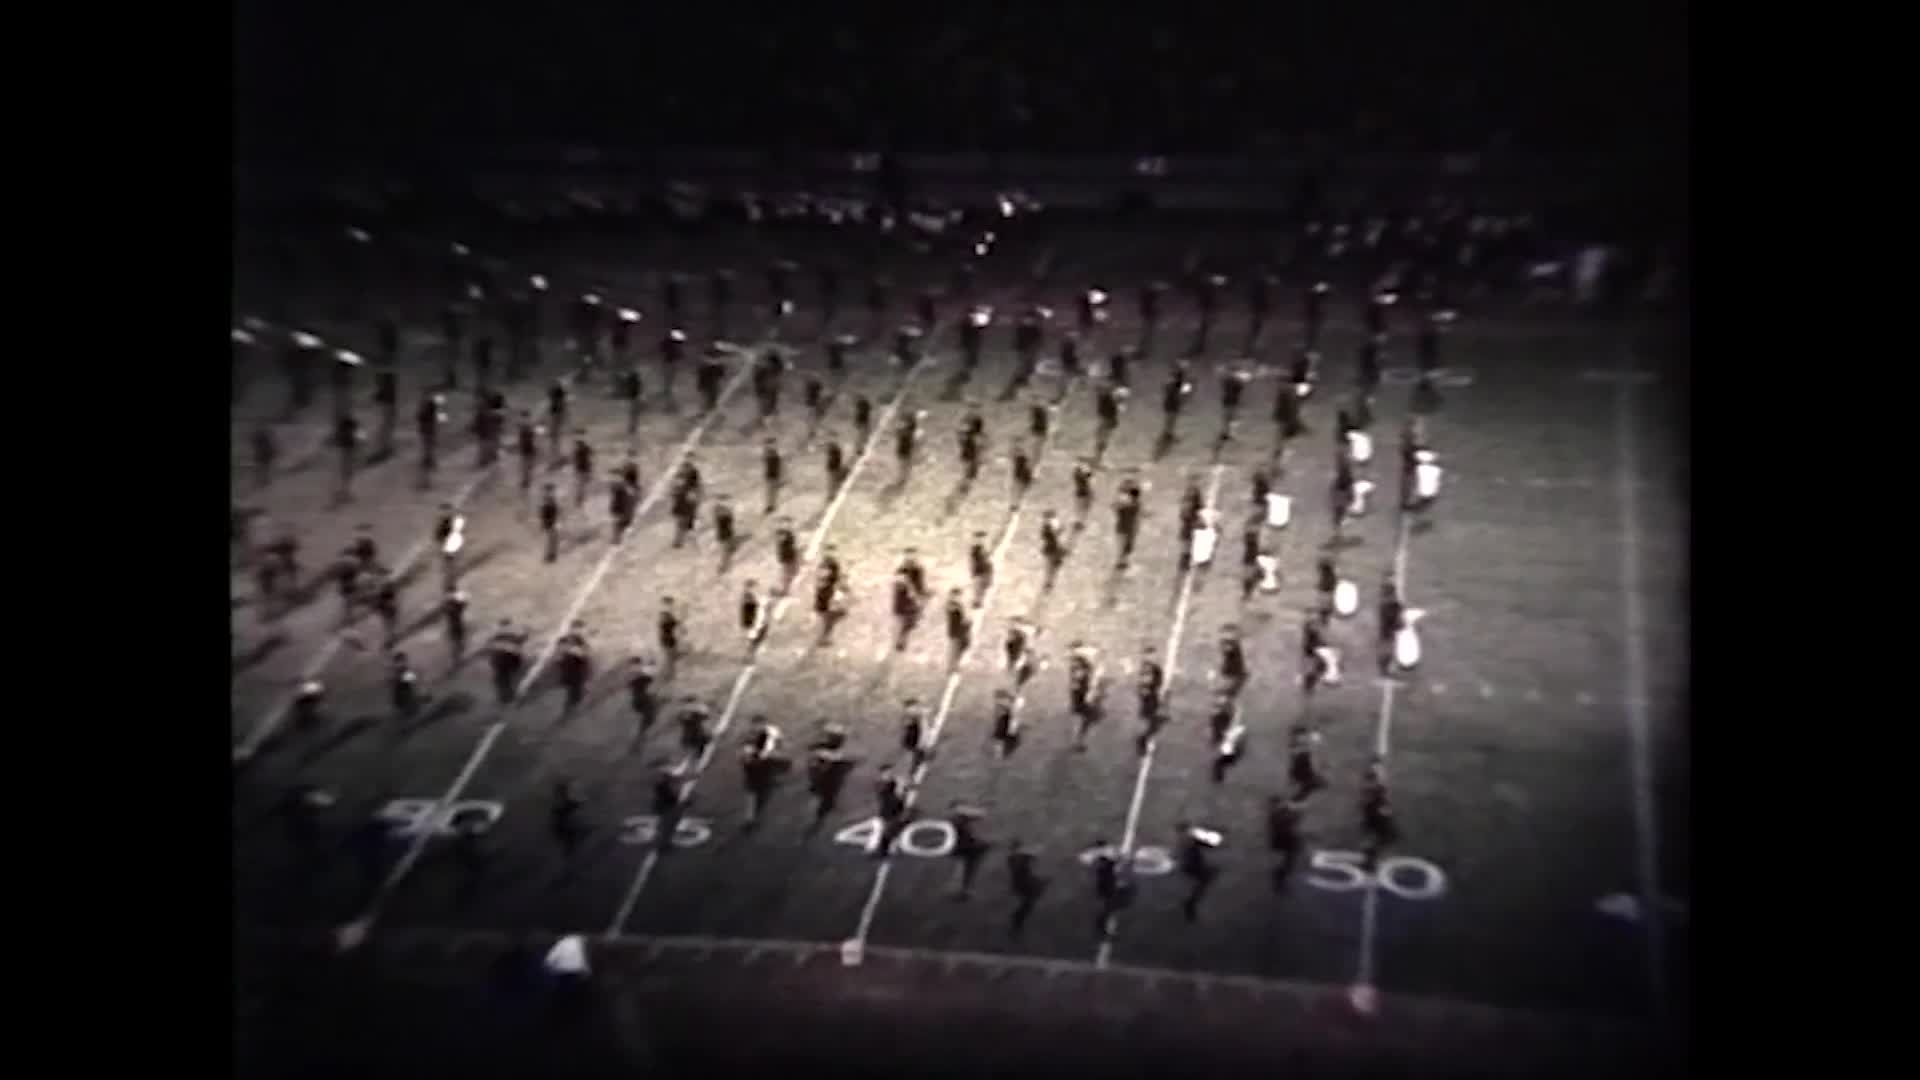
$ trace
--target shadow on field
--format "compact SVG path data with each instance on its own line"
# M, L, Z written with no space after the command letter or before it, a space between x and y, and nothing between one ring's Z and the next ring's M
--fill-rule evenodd
M236 677L261 664L284 646L288 640L284 634L276 632L258 642L244 653L232 659L232 675Z

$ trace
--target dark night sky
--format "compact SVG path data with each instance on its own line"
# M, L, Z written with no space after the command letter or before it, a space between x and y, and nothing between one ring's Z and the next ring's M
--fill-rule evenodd
M686 142L692 132L737 145L770 128L796 128L804 115L789 111L823 80L838 87L853 70L868 84L844 113L859 132L939 127L963 68L994 97L1012 74L1042 86L1066 79L1086 99L1105 100L1156 84L1202 87L1219 71L1242 73L1244 112L1260 127L1292 135L1304 126L1346 132L1363 113L1409 129L1516 129L1518 141L1588 146L1673 138L1684 131L1686 7L1678 3L1556 4L1344 5L1292 5L1252 23L1174 17L1151 9L1103 6L1096 40L1078 50L1060 47L1091 32L1072 20L1078 5L966 5L985 34L956 44L953 60L911 51L910 44L944 40L922 5L879 6L830 25L817 14L832 5L546 5L530 10L426 2L391 6L299 0L237 0L235 11L236 126L243 146L268 136L321 142L337 136L395 142L571 140L628 145ZM864 39L860 52L834 57L834 26L858 24ZM1129 113L1115 117L1115 131L1150 127ZM868 100L901 107L900 117L882 118ZM1220 110L1201 103L1185 111L1210 116ZM864 142L830 133L812 141ZM977 140L958 132L948 140L965 146Z

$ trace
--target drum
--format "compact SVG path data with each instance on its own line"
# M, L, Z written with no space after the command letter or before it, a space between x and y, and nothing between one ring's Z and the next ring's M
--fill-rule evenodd
M1429 501L1437 497L1441 481L1441 468L1436 463L1422 463L1415 466L1415 496L1424 501Z
M1411 670L1417 667L1422 657L1422 646L1416 627L1425 614L1424 609L1406 609L1402 616L1402 624L1394 633L1393 645L1394 661L1401 670Z
M1276 493L1269 493L1265 496L1266 508L1266 526L1274 528L1284 528L1289 524L1291 515L1291 500L1289 496Z
M1348 432L1346 437L1348 453L1352 461L1358 464L1367 464L1373 455L1373 445L1370 435L1364 431L1354 430Z
M1210 526L1203 526L1194 530L1193 543L1193 563L1198 566L1209 565L1217 543L1218 531Z

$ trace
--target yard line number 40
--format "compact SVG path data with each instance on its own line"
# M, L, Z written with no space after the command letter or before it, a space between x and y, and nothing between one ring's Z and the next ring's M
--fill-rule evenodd
M1449 889L1445 873L1432 862L1417 857L1400 855L1382 857L1370 871L1364 854L1352 851L1320 850L1313 853L1305 880L1312 886L1331 892L1354 892L1374 887L1407 901L1432 901L1444 897ZM936 859L953 855L957 836L949 821L924 817L903 828L894 840L893 851L910 857ZM884 825L878 817L871 817L842 828L834 837L835 842L859 848L863 853L874 854L881 840ZM1170 852L1162 846L1138 846L1133 851L1134 872L1143 877L1171 876L1178 868ZM1103 855L1118 853L1112 845L1088 848L1079 854L1080 863L1090 866Z

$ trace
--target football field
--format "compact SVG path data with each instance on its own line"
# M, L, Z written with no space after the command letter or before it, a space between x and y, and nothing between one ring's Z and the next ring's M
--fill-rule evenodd
M896 309L876 334L850 263L841 311L827 318L804 268L845 254L818 240L667 236L618 254L516 252L502 267L550 276L556 298L595 289L638 310L648 393L635 437L604 373L580 373L551 316L538 373L506 387L511 406L538 409L551 378L573 379L573 418L597 450L594 485L576 505L572 471L542 460L565 505L559 556L549 562L515 458L482 469L464 425L471 374L464 364L438 469L423 473L410 410L439 377L444 280L426 257L361 253L381 269L351 294L240 275L240 307L371 354L364 304L399 315L406 355L394 452L360 470L342 500L322 406L285 416L285 386L270 368L247 379L234 409L233 499L259 512L254 535L299 535L309 599L269 620L237 548L233 578L236 914L246 932L483 942L587 933L631 954L689 965L815 962L846 971L909 964L1316 993L1371 1010L1481 1008L1627 1031L1674 1013L1688 993L1687 472L1679 334L1645 322L1468 309L1448 339L1426 434L1445 468L1443 494L1424 525L1395 509L1397 435L1413 403L1410 325L1396 322L1373 422L1375 501L1338 549L1340 575L1360 586L1360 612L1333 625L1346 677L1303 695L1299 641L1331 530L1335 408L1351 388L1361 335L1351 297L1335 298L1304 433L1286 446L1276 489L1294 497L1292 521L1262 537L1280 565L1280 589L1242 593L1239 548L1255 470L1282 445L1268 411L1300 332L1297 294L1284 289L1251 352L1260 366L1228 440L1216 372L1249 338L1237 283L1202 343L1194 304L1180 293L1149 338L1133 301L1147 277L1179 275L1182 252L1122 234L1010 238L980 260L978 297L997 312L979 370L963 377L952 298L915 363L892 364L887 343L921 284L951 285L953 252L885 249ZM654 646L655 616L669 596L683 612L688 646L663 690L710 706L717 740L694 764L690 803L665 829L651 804L657 768L681 756L671 716L642 734L627 703L624 660ZM689 371L667 396L654 359L662 272L737 269L724 338L737 344L718 410L700 411ZM348 624L318 570L364 526L402 577L401 643L432 697L416 720L393 716L376 620ZM836 811L818 826L798 768L780 782L760 823L747 828L739 740L759 715L781 726L796 756L822 722L845 724L857 766ZM1095 378L1059 371L1056 340L1092 283L1117 294L1083 354L1097 371L1120 344L1141 345L1126 413L1098 461L1092 510L1079 517L1070 484L1074 461L1096 458ZM1303 719L1316 729L1326 785L1307 801L1300 863L1282 876L1266 840L1266 802L1288 788L1287 730ZM430 530L443 501L467 518L460 570L475 647L458 660L435 613L442 573ZM1207 724L1226 627L1245 639L1252 675L1239 696L1244 752L1220 777ZM999 646L1018 619L1038 625L1042 668L1020 692L1021 741L1007 754L988 736L995 691L1013 688ZM1389 576L1424 617L1417 670L1380 674L1373 600ZM1097 649L1109 686L1105 716L1079 749L1067 705L1066 658L1075 642ZM741 589L780 584L772 537L783 522L800 538L802 570L752 645L736 623ZM478 647L502 617L531 632L525 693L498 706ZM1139 887L1110 938L1098 934L1090 862L1102 845L1131 853ZM1363 858L1360 780L1375 755L1386 759L1400 836L1373 865ZM970 583L966 553L977 537L994 552L992 585L969 611L972 646L956 659L941 626L939 598ZM1219 831L1218 878L1189 918L1173 858L1182 821ZM800 401L799 383L824 367L821 340L843 330L864 340L817 429ZM1220 551L1208 566L1182 565L1177 499L1191 482L1220 514ZM1054 309L1039 376L1012 392L1011 313L1029 299ZM934 603L898 648L887 583L908 549L927 566ZM911 822L890 851L876 851L872 779L889 766L913 775ZM553 663L558 637L577 620L593 646L594 677L583 706L565 711ZM1131 687L1145 649L1166 666L1170 721L1142 752ZM970 897L956 892L954 805L979 806L989 847ZM853 591L849 615L825 638L811 608L813 569L833 551ZM292 844L281 801L299 783L332 793L318 852ZM604 477L632 448L645 493L636 526L612 538ZM776 346L792 350L778 415L761 425L743 360ZM665 480L692 459L709 492L694 537L676 545ZM1111 503L1129 474L1148 489L1135 559L1119 568ZM1170 445L1161 445L1160 386L1172 357L1190 354L1196 385ZM1038 851L1046 888L1021 921L1002 860L1016 841ZM797 312L774 319L758 269L783 254L800 265ZM550 822L551 791L564 780L584 794L585 837L563 845ZM936 743L919 770L901 754L899 717L908 699L925 706ZM954 437L973 409L986 418L987 459L976 481L963 484ZM319 730L296 729L287 705L305 678L326 683L329 717ZM284 461L264 485L246 462L249 431L273 421ZM1046 582L1039 530L1048 510L1069 524L1070 550L1056 581ZM744 540L730 559L713 539L709 506L721 494L737 506ZM759 468L766 439L785 455L789 477L769 510ZM1016 499L1007 460L1020 442L1038 451L1033 487ZM895 421L919 413L925 437L906 467L895 454ZM830 490L821 454L828 436L847 446L851 476ZM696 351L716 334L702 284L687 324ZM856 396L870 401L876 422L864 441L850 419ZM468 817L485 825L471 852L450 839ZM1034 404L1053 410L1044 438L1026 431ZM364 424L375 414L365 379L352 391ZM1198 240L1206 266L1235 257Z

